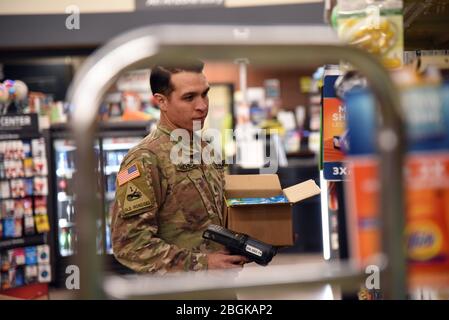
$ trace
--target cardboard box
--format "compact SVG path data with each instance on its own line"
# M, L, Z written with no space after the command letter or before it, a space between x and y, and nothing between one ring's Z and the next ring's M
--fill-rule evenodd
M225 193L226 199L239 198L263 198L284 195L287 199L287 203L278 203L235 205L227 205L225 212L225 223L226 227L234 231L244 233L264 242L278 246L286 246L293 245L292 205L303 200L316 195L320 193L320 189L313 180L308 180L282 190L277 174L261 174L259 175L225 175Z

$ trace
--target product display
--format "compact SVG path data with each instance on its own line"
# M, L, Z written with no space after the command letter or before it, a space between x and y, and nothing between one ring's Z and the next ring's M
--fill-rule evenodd
M408 275L412 284L421 279L435 279L440 284L449 285L449 280L446 276L449 270L449 231L447 220L449 215L447 183L449 179L447 175L449 168L449 133L447 129L449 121L449 90L448 86L429 85L423 86L403 88L403 104L407 126L408 148L406 157L404 181L405 189L406 225L405 235L407 243ZM363 262L380 250L380 227L377 198L379 193L378 172L378 159L373 154L375 149L374 132L374 104L371 95L365 91L352 93L348 98L348 124L351 132L358 132L350 135L350 156L347 161L353 177L348 185L348 208L350 227L351 248L353 256ZM416 99L418 92L421 99ZM409 99L409 97L414 95L415 99Z
M1 284L0 291L3 290L19 287L29 284L38 283L48 283L51 279L51 270L49 256L49 247L45 245L43 246L33 246L11 249L1 254L0 264L1 278ZM37 257L38 251L43 258L39 259Z
M58 240L59 254L62 256L69 256L73 254L75 249L73 240L75 224L74 226L74 201L73 176L76 172L74 159L75 151L74 143L70 140L58 139L53 142L54 153L54 157L56 165L56 173L57 181L54 182L57 192L57 212L59 233L57 238ZM45 221L41 221L45 226Z
M45 243L46 235L50 230L47 199L48 191L48 168L45 147L45 140L41 138L37 125L37 117L33 114L24 114L22 115L7 115L1 116L2 122L10 124L23 123L32 127L15 126L8 129L2 128L3 132L9 133L14 139L8 139L7 135L0 138L0 245L1 267L1 286L0 291L24 286L35 283L51 281L51 272L47 271L44 277L38 278L38 268L45 268L51 270L49 257L50 253L49 246ZM38 248L46 254L45 258L38 261L37 256ZM16 88L18 94L23 94L23 87L19 84ZM40 266L45 263L45 267Z
M75 253L77 233L76 233L74 200L77 195L74 195L73 176L76 172L74 158L75 152L74 141L69 139L62 139L56 138L53 142L53 153L56 165L56 181L53 182L56 187L57 195L56 211L58 228L59 232L57 237L58 241L57 245L59 253L62 257L68 257ZM105 234L102 230L101 224L98 225L97 247L99 253L104 252L108 254L112 254L112 247L110 235L110 211L115 197L116 177L122 161L129 149L133 147L145 136L145 132L137 131L136 137L130 136L120 136L112 138L106 137L98 140L95 149L98 162L98 168L102 167L100 171L102 174L102 189L98 186L99 189L104 191L105 213ZM35 222L38 229L38 224L44 228L49 224L43 219ZM41 190L45 190L45 185Z

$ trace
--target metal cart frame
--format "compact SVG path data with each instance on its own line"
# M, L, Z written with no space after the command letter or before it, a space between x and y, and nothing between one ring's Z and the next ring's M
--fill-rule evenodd
M379 103L380 125L377 133L378 151L380 155L382 251L386 259L386 267L382 270L381 283L386 299L404 299L406 292L406 265L403 232L404 226L403 181L402 169L404 150L404 132L398 92L387 72L374 57L358 49L341 44L331 28L326 26L206 26L167 25L146 27L129 32L111 41L92 55L77 74L71 86L68 98L74 110L72 124L77 146L77 172L75 185L77 196L77 222L79 233L79 258L76 262L81 271L80 298L95 298L104 297L104 284L101 262L96 253L95 240L96 213L100 209L95 194L94 158L91 152L96 125L96 117L102 96L121 72L131 68L150 65L156 54L167 59L188 56L199 56L205 59L227 59L248 58L252 64L261 64L273 66L313 66L345 60L366 76ZM242 288L250 286L281 286L287 284L305 285L307 279L298 275L283 283L258 281L234 283L232 288ZM344 276L349 269L333 268L327 276L313 278L315 282L331 282ZM201 284L207 285L207 275L196 274L195 281L200 285L192 290L201 291ZM156 297L158 293L148 287L146 292L139 296ZM183 289L166 283L172 294L181 293ZM209 292L224 289L208 287ZM130 296L120 295L125 298Z

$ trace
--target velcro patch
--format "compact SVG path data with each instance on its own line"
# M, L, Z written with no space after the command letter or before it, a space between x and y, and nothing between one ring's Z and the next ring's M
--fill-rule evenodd
M126 215L144 208L151 207L152 203L148 197L140 188L130 181L127 185L126 196L123 205L123 213Z
M120 171L117 176L118 185L121 186L127 182L132 180L140 176L140 172L138 167L136 163L135 163Z
M122 185L119 185L116 191L116 198L120 204L121 210L120 216L123 218L131 217L150 210L157 207L157 203L156 198L151 179L151 173L150 168L144 168L141 162L138 161L134 163L140 176L132 178Z

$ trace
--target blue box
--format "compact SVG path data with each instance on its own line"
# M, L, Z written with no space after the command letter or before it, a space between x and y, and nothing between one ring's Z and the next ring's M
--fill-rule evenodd
M26 247L25 250L25 264L28 265L32 265L37 264L37 248L34 246L30 247Z
M13 238L15 235L15 219L13 218L5 218L3 221L3 234L4 238Z

